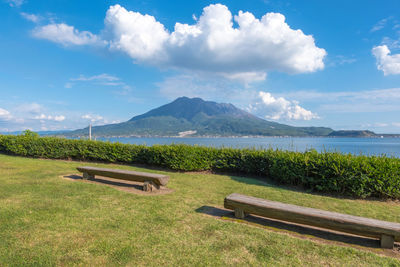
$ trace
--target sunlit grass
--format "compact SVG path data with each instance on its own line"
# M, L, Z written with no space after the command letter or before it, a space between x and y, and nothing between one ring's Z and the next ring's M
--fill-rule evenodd
M344 199L309 194L273 186L254 179L221 175L151 171L170 174L171 178L168 187L174 189L173 194L146 196L122 192L106 186L62 179L61 175L75 173L75 168L83 163L62 161L33 159L0 155L0 266L43 265L62 265L105 266L126 265L130 266L145 265L155 266L166 265L185 266L264 265L285 266L292 265L371 266L400 265L400 261L363 250L297 238L283 233L226 220L220 220L195 211L203 206L222 207L224 197L234 192L305 206L391 221L400 222L400 203ZM121 165L107 166L111 167L145 171L149 170ZM84 163L90 165L106 166L105 164Z

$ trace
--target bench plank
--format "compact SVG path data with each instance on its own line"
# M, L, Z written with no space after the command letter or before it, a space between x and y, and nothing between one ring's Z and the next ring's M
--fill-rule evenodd
M101 168L84 166L82 167L77 167L77 170L81 172L85 175L89 175L89 177L94 177L94 175L98 175L108 177L119 179L132 181L145 182L149 181L153 183L158 186L165 186L169 180L169 176L165 175L150 173L133 171L113 169Z
M400 224L396 223L361 217L344 214L288 204L281 203L234 193L226 197L224 201L225 208L233 210L239 215L252 214L275 219L302 224L335 230L365 236L377 238L384 239L385 246L388 247L387 237L393 237L393 240L400 241Z

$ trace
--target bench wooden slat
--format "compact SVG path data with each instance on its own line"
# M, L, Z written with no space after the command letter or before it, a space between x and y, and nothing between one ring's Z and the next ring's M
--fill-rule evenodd
M285 221L325 228L365 236L377 238L382 238L382 235L391 236L397 241L400 241L400 224L396 223L361 217L344 214L316 209L277 202L234 193L225 198L224 205L226 209L237 210L238 214L242 212Z
M86 173L90 175L97 175L114 178L119 179L132 181L145 182L150 181L159 186L163 186L167 184L169 180L169 176L165 175L150 173L133 171L113 169L101 168L85 166L81 167L77 167L77 170L83 173Z

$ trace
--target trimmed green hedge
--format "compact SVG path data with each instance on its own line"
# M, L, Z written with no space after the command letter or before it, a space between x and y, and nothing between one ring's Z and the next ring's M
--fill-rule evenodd
M0 136L0 152L8 154L42 158L59 159L90 160L110 162L137 163L159 166L175 170L188 171L194 171L209 170L257 175L271 179L281 184L300 186L307 190L364 198L371 197L400 199L400 159L381 156L358 156L333 152L327 152L319 153L314 150L306 152L296 152L268 149L264 150L248 149L217 148L183 145L158 145L150 146L82 140L75 140L50 137L38 137L29 132L24 135L14 136Z

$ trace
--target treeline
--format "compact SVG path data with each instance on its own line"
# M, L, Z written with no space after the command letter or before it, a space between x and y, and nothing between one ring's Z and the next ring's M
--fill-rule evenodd
M27 132L23 135L15 136L0 136L0 152L7 154L41 158L113 162L154 165L174 170L187 171L199 171L208 170L256 175L270 179L280 184L299 186L306 190L363 198L372 197L400 199L400 159L386 156L368 156L345 154L334 152L324 152L320 153L314 150L303 152L296 152L268 149L263 150L257 149L214 148L208 147L184 145L180 144L147 146L84 140L75 140L50 137L40 137L31 132Z

